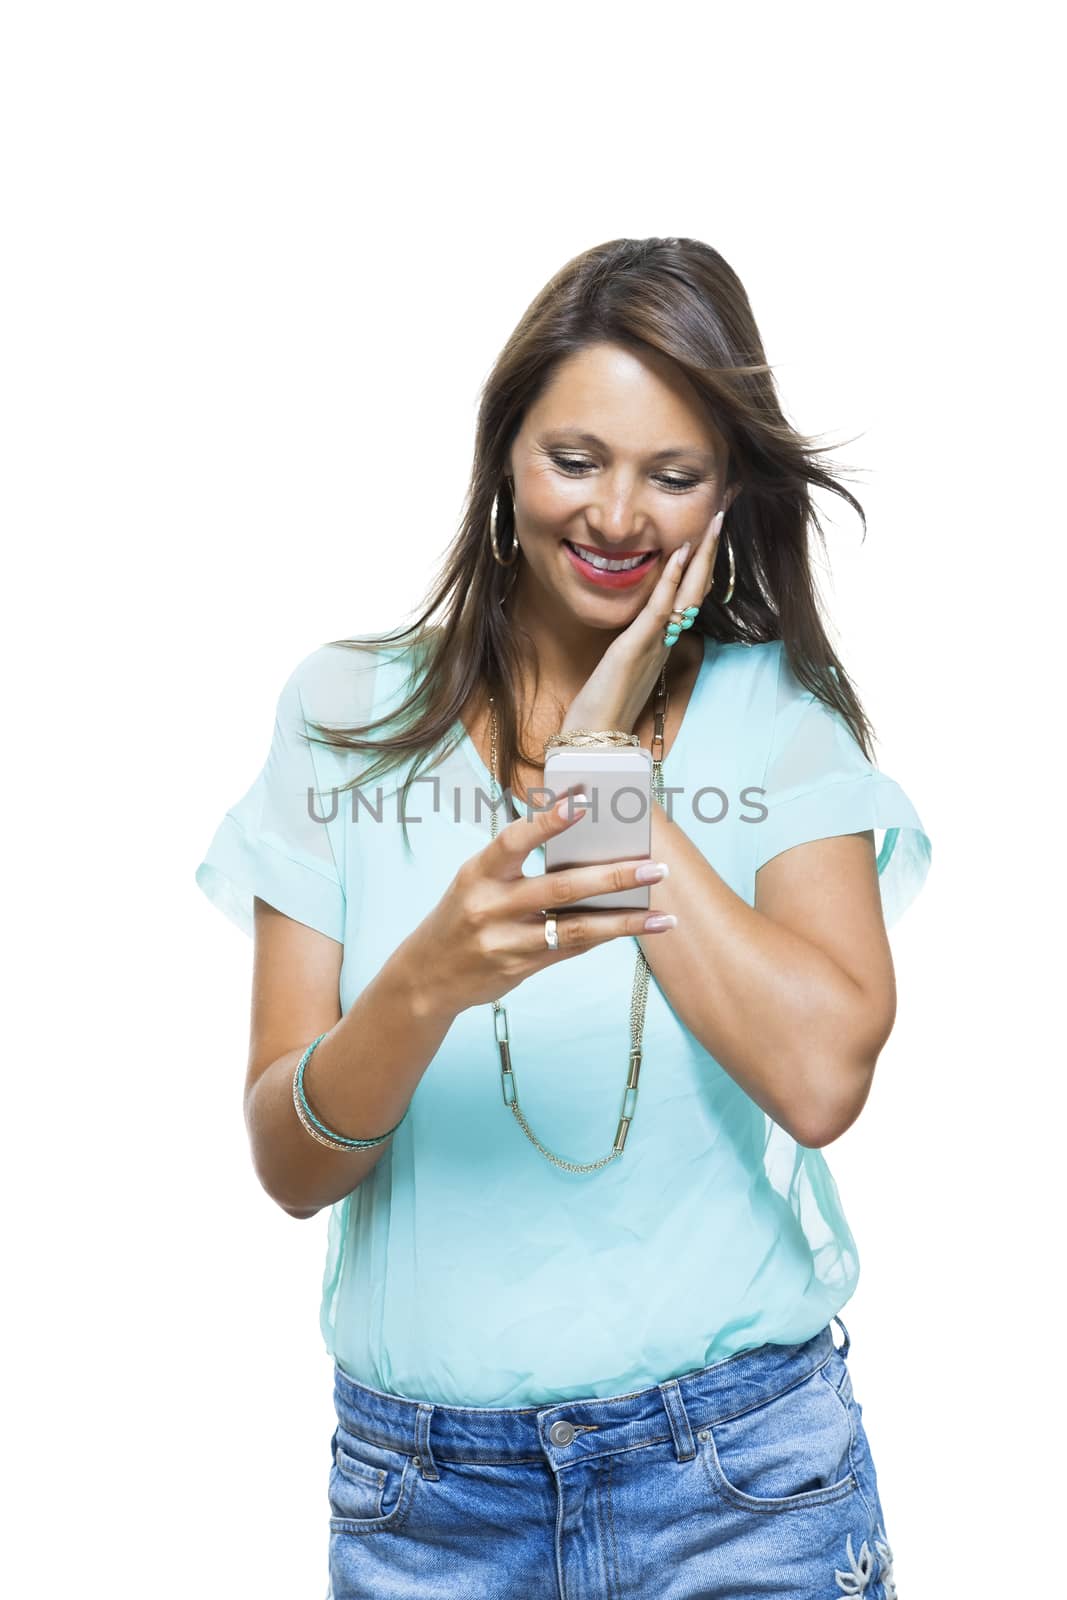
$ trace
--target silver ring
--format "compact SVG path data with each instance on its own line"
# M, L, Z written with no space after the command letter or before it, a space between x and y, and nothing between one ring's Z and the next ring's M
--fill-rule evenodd
M546 944L549 949L556 951L559 947L557 920L555 912L547 911L542 913L545 919L544 927Z

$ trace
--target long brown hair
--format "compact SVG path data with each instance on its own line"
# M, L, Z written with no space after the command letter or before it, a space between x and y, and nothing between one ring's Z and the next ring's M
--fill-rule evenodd
M809 558L809 528L826 541L810 495L814 486L838 495L856 510L866 531L864 509L820 458L833 449L799 433L785 418L745 289L729 264L709 244L686 238L621 239L596 246L571 260L545 285L520 320L486 380L479 408L472 469L462 522L422 612L395 633L332 641L354 649L391 651L406 644L410 650L406 696L385 715L348 729L309 721L326 745L379 755L352 783L367 784L414 755L409 784L434 750L453 733L439 760L461 740L460 714L490 692L498 710L501 787L509 788L520 754L516 722L520 659L505 605L515 573L492 558L489 519L498 490L497 537L499 549L510 552L515 532L511 496L504 486L509 450L528 410L550 381L556 364L596 342L609 342L669 356L698 393L729 448L728 482L742 485L723 523L712 588L693 626L719 641L749 644L781 639L789 664L803 686L841 713L869 760L873 730L823 628ZM729 608L720 603L728 582L727 537L733 549L737 576ZM540 752L522 758L540 764Z

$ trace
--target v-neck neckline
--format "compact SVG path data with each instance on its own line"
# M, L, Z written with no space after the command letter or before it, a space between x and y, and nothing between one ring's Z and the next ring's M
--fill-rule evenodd
M665 756L663 766L665 775L669 769L673 776L678 760L678 751L685 751L687 731L693 719L693 714L708 677L712 654L716 643L709 634L702 633L702 656L681 721L670 748ZM484 783L487 795L491 798L493 783L492 777L461 717L457 718L452 731L458 731L461 736L459 741L474 772Z

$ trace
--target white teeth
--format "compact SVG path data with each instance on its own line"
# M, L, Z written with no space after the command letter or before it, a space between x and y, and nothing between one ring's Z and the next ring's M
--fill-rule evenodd
M646 560L646 556L640 556L621 561L611 561L578 547L573 547L584 561L601 570L616 572L630 570L636 566L640 565Z

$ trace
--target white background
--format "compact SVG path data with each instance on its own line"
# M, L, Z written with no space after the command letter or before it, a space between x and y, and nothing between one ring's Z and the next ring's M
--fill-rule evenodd
M281 685L297 659L327 639L408 621L460 520L480 385L520 314L551 273L582 249L617 236L694 235L718 247L745 282L792 421L841 441L870 531L830 501L832 573L823 585L835 639L879 734L878 761L912 798L934 843L929 883L893 934L900 1010L862 1118L826 1152L862 1254L862 1283L843 1313L903 1596L1008 1595L1059 1569L1056 1282L1062 1102L1060 796L1051 771L1062 726L1062 258L1054 250L1062 128L1052 120L1053 54L1037 8L796 6L453 6L361 15L353 4L59 4L8 7L1 42L3 400L7 857L4 1461L3 1575L8 1594L208 1595L320 1600L325 1591L331 1371L316 1321L327 1219L290 1220L257 1187L241 1115L252 946L199 894L192 876L217 822L260 770Z

